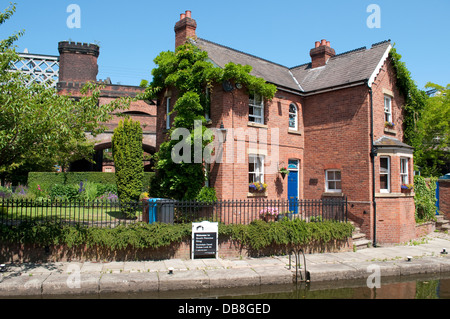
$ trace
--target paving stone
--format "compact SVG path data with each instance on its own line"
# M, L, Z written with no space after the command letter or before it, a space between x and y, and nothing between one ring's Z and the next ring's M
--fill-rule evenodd
M44 281L50 274L31 275L16 275L4 276L2 281L0 284L0 296L23 296L42 295L42 284Z
M204 270L178 271L174 270L172 275L167 272L158 272L159 282L159 290L162 291L178 290L189 289L208 289L210 286L210 279L207 275Z
M99 273L101 272L103 268L103 264L102 263L88 262L84 262L82 267L81 268L81 273Z
M261 282L260 275L253 270L249 268L242 268L237 271L230 271L227 269L209 269L205 271L210 281L210 288L227 288L243 286L260 285Z
M77 294L75 295L84 294L97 294L99 291L99 281L102 274L80 273L74 273L69 274L65 273L63 274L53 273L43 282L42 287L42 295L60 295Z
M135 292L158 291L159 287L159 283L158 274L155 272L144 272L142 273L132 273L110 274L109 273L103 274L99 282L99 293L114 293Z

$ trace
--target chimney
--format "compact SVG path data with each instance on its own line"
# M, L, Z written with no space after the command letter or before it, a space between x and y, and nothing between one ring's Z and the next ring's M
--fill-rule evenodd
M312 61L312 68L314 68L326 65L327 62L329 58L334 56L335 54L335 50L330 47L330 42L323 39L323 40L315 42L315 48L311 49L310 54Z
M196 38L196 34L195 32L197 25L195 20L191 18L191 11L188 10L180 14L180 20L176 23L174 28L175 34L175 49L179 46L184 44L189 38Z
M96 77L98 73L98 68L97 59L99 55L99 45L83 43L63 41L58 43L58 50L60 54L59 77L59 82L64 83L72 82L81 84L90 81L96 81Z

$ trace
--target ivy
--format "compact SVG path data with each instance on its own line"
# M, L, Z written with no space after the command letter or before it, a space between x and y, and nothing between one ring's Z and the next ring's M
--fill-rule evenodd
M431 221L435 220L436 204L436 185L437 179L436 177L432 177L428 180L421 176L416 175L414 178L414 188L415 194L414 198L415 206L415 216L416 222L422 222Z
M397 77L396 86L403 95L405 99L405 103L404 108L405 112L403 121L405 141L407 143L415 148L415 154L416 165L424 165L421 161L421 137L418 133L419 129L418 124L420 118L425 108L427 97L426 93L423 91L418 89L417 86L405 64L401 59L401 55L397 52L395 48L392 48L389 55L391 61Z

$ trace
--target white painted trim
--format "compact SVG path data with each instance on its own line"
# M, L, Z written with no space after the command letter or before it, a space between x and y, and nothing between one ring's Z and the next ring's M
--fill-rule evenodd
M369 79L368 84L369 87L372 87L372 85L375 79L388 56L390 51L392 48L393 47L389 44L387 48L377 66Z
M297 85L301 91L305 91L303 89L293 74L289 69L288 71L289 73Z

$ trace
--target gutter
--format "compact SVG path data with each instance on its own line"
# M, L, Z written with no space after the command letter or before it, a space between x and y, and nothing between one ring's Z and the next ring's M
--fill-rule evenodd
M278 90L284 91L287 92L298 95L299 96L306 97L314 95L338 90L367 84L367 80L359 80L357 81L351 82L330 87L320 89L307 92L300 92L293 89L287 88L271 82L266 82L276 85Z
M370 114L371 118L370 120L371 124L370 125L371 129L370 134L371 146L371 150L370 154L372 167L372 192L373 216L373 247L377 247L376 236L376 228L377 212L375 192L375 157L377 154L377 149L374 144L374 131L373 126L374 128L373 98L373 92L368 80L366 83L368 85L370 100Z

